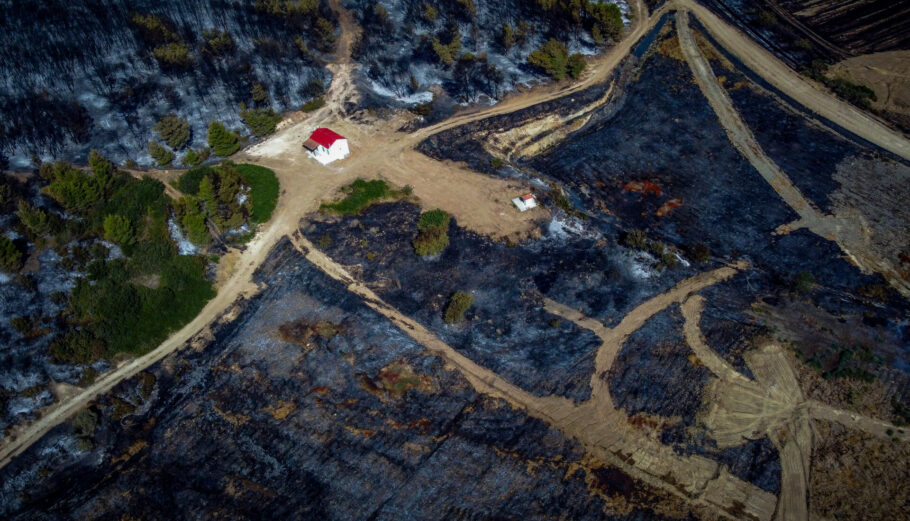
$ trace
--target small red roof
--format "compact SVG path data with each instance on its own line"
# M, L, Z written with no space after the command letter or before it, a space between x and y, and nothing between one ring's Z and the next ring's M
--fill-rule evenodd
M343 136L327 128L317 128L312 134L309 139L310 139L323 146L329 148L336 141L340 139L345 139Z
M520 196L521 200L525 200L525 201L534 199L534 196L531 194L526 194L524 195Z

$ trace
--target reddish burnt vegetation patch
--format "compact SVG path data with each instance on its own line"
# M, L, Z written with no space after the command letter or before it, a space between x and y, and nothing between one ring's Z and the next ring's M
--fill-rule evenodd
M406 362L394 362L381 369L376 377L371 378L365 374L361 378L361 388L382 399L390 398L398 400L404 397L407 392L413 389L424 391L430 391L433 387L428 377L415 374L413 370Z
M671 211L682 206L682 199L678 198L674 198L667 200L656 212L657 217L662 217Z
M278 330L279 338L283 341L290 343L296 344L308 350L316 347L315 339L319 338L327 340L335 336L340 333L339 326L330 322L326 321L311 322L304 319L300 319L280 325Z
M649 180L644 180L640 181L630 181L623 186L623 190L633 192L640 193L644 195L653 195L657 197L661 197L663 193L662 188L657 184Z

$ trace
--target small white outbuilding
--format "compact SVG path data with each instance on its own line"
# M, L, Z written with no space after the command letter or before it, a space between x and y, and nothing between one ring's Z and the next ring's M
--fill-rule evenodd
M538 203L534 195L530 194L526 194L512 199L513 204L522 212L529 210L538 206Z
M348 156L350 152L348 142L348 140L339 134L327 128L317 128L303 144L303 147L308 151L308 155L314 159L325 165Z

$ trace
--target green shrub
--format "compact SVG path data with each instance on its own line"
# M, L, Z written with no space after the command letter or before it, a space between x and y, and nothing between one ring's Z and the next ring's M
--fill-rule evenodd
M797 274L793 284L793 289L797 292L803 294L810 292L814 287L816 283L815 277L811 273L804 271Z
M421 256L434 255L441 253L448 247L449 243L448 230L449 230L451 218L446 212L436 209L424 213L419 217L418 226L419 233L412 243L417 254Z
M421 231L425 231L429 229L442 228L448 230L451 218L445 211L437 209L422 213L418 221L418 229Z
M23 261L23 255L22 253L11 240L4 235L0 235L0 270L11 272L17 271L22 267Z
M280 188L278 178L272 170L260 166L240 163L237 167L245 184L250 187L250 194L251 210L250 219L252 223L263 223L268 221L277 204Z
M133 13L130 20L139 31L141 35L147 42L155 44L161 44L169 42L177 42L181 40L179 35L172 29L170 24L160 17L152 14L145 15Z
M627 232L623 237L623 243L628 247L641 250L647 249L648 245L648 241L646 233L642 230L638 229L634 229Z
M835 94L851 103L864 108L868 108L871 101L876 101L877 99L874 91L865 85L857 84L843 78L836 78L826 81L828 87L832 89Z
M104 235L105 239L120 245L129 245L135 242L133 229L129 220L119 215L114 214L106 216L103 223Z
M154 141L150 141L148 147L148 151L158 166L165 166L170 165L174 157L174 153L162 146L158 143Z
M341 189L346 197L331 203L325 203L320 206L320 210L326 213L332 213L340 215L356 215L371 205L381 201L401 197L403 194L390 188L384 180L370 180L358 179Z
M674 251L667 250L660 254L660 265L667 268L676 266L678 262L678 259Z
M162 117L154 127L154 129L165 142L174 150L179 150L185 147L189 141L191 136L190 128L188 122L180 118L175 114L169 114Z
M178 190L187 195L197 195L199 191L200 183L203 178L212 174L213 168L206 166L192 168L184 172L172 183Z
M183 163L189 166L197 166L203 162L209 157L210 153L210 149L206 148L201 148L203 149L197 150L191 149L187 151L183 159Z
M270 108L258 108L256 109L249 109L241 111L241 118L254 136L261 137L275 132L276 126L281 120L282 116Z
M71 421L71 424L75 433L80 437L89 437L93 436L98 425L98 416L91 409L85 408L75 415Z
M422 16L427 22L431 23L435 23L438 17L437 10L430 4L425 2L423 5L423 9Z
M528 55L528 63L541 70L555 80L560 81L566 76L569 56L565 45L551 37L547 42L543 43L539 48Z
M434 228L429 230L420 232L417 237L413 240L413 245L417 254L421 256L436 255L442 253L448 246L450 242L448 235L447 230Z
M696 261L700 263L704 263L709 261L711 256L711 252L707 245L703 243L695 243L691 248L689 253L692 258Z
M208 128L208 143L215 155L225 157L237 152L240 148L237 135L227 130L224 125L217 121L212 121Z
M10 323L14 329L24 336L28 336L32 332L34 328L34 324L32 320L28 317L24 316L17 316L10 319Z
M153 51L153 55L163 68L180 69L187 69L192 63L192 57L188 48L183 42L173 42L171 43L157 47Z
M301 106L301 111L309 113L319 109L325 105L325 101L324 97L320 96L321 97L314 98L308 101Z
M448 304L444 314L444 321L448 324L454 324L463 320L464 316L467 311L473 304L473 296L468 293L459 291L452 296Z
M587 64L582 55L577 53L576 53L569 56L567 66L567 72L570 77L574 79L578 79L585 68Z

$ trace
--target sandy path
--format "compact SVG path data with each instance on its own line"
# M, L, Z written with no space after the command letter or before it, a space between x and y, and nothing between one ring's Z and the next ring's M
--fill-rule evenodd
M684 321L684 335L687 343L701 362L713 373L723 380L748 382L743 375L734 369L732 365L718 355L714 350L710 348L700 328L699 323L705 300L701 295L694 295L684 302L680 308Z
M682 281L668 291L649 299L638 306L628 314L613 328L608 328L598 321L585 316L579 311L549 299L544 299L545 309L549 312L561 317L595 333L603 342L598 349L595 361L595 373L592 377L592 386L600 385L601 375L611 368L622 347L630 335L642 327L646 321L671 305L681 302L691 295L707 287L726 280L742 270L748 269L748 263L741 260L734 264L696 275ZM602 389L596 399L609 399L609 393ZM609 404L612 408L612 399Z

